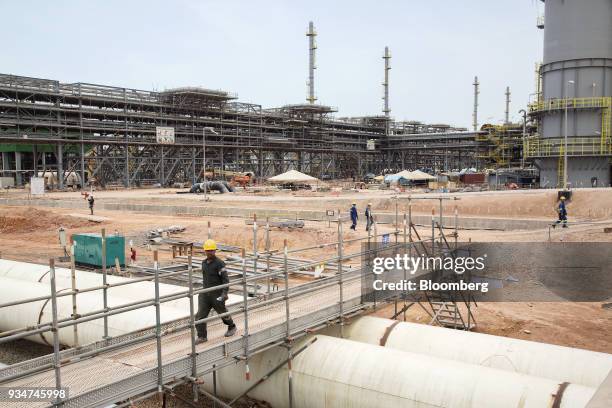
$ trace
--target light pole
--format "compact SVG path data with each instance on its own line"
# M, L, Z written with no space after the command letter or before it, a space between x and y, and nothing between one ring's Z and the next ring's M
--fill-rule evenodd
M521 169L524 169L525 147L526 127L527 115L526 110L522 109L518 111L520 112L518 113L522 113L523 120L522 137L522 143L521 164Z
M204 197L204 201L207 201L207 190L206 169L206 130L210 131L216 135L218 135L218 133L211 127L204 127L202 132L203 134L203 175Z
M564 162L563 183L563 187L564 191L567 190L568 184L568 123L568 116L569 94L569 86L574 84L574 80L569 80L566 85L565 100L565 126L564 145Z

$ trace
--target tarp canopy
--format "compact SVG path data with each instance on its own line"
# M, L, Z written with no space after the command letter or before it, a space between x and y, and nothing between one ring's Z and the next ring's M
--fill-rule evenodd
M436 177L428 174L419 170L412 171L404 170L392 175L385 176L384 182L394 182L400 179L404 179L410 181L419 181L436 180Z
M318 182L319 179L300 172L296 170L290 170L286 172L275 176L268 179L269 182L276 183L307 183Z
M408 179L411 180L415 181L432 180L436 180L437 178L427 173L423 172L419 170L412 171Z

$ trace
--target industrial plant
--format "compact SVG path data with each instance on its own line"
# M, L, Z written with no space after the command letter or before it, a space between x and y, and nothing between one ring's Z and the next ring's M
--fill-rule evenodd
M540 0L530 5L539 12L532 31L543 34L543 60L526 62L535 66L533 93L519 96L508 82L498 100L505 116L497 121L482 114L487 57L465 84L470 127L398 118L392 114L406 102L394 97L394 80L406 73L394 70L394 47L381 43L377 61L382 108L367 115L345 115L342 106L329 106L319 100L321 72L331 67L319 64L320 47L343 47L325 41L326 25L304 16L300 32L307 92L293 103L269 106L243 100L234 90L194 86L141 89L97 83L64 81L60 75L25 75L45 70L24 65L22 72L8 72L0 65L0 407L283 407L610 408L612 399L612 0ZM49 12L74 17L88 8L70 1ZM25 11L25 5L0 5L5 16ZM200 6L214 14L221 10L204 1ZM172 35L177 44L197 40ZM91 50L73 48L83 60ZM44 48L45 39L36 37L37 47Z

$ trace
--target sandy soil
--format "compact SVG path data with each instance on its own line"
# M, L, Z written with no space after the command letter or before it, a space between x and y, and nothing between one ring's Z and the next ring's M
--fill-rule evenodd
M514 190L439 194L435 193L420 193L416 191L397 192L392 190L342 190L327 192L305 191L295 192L271 190L258 193L259 189L251 189L246 191L242 190L232 194L209 194L210 201L204 201L203 195L189 194L177 194L177 189L142 189L95 191L96 202L128 202L206 206L255 208L304 209L319 210L343 208L347 210L352 202L356 202L361 210L368 202L372 203L375 211L395 211L395 204L390 198L397 196L400 200L400 211L406 211L409 198L415 198L412 202L413 213L429 214L433 208L437 214L439 206L438 201L424 200L419 199L439 197L459 199L443 202L443 212L451 215L456 207L460 216L539 218L555 218L556 190ZM568 206L569 216L578 219L612 219L612 189L573 189L573 197ZM80 200L86 210L86 204L79 192L51 192L45 198ZM21 190L14 190L7 193L0 193L0 197L24 197L28 196Z

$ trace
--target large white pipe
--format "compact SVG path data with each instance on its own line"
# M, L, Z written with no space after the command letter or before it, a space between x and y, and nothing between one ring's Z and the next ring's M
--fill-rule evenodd
M50 283L49 266L31 263L0 259L0 276L32 282ZM141 300L153 299L155 292L155 283L150 281L143 281L125 285L107 288L107 294L109 298L113 297L115 302L123 302L110 305L115 306ZM101 286L103 282L103 275L99 273L80 270L75 270L76 282L76 288L82 289ZM71 288L71 269L56 267L55 272L57 289ZM185 316L189 314L189 298L184 298L163 302L163 306L174 307L183 311ZM159 288L160 296L169 295L187 291L187 287L175 285L160 283ZM107 275L107 283L113 284L127 282L134 279L111 275ZM243 297L230 294L226 304L229 305L243 301ZM102 297L102 290L89 292ZM197 298L196 305L197 310Z
M52 307L50 301L37 301L24 304L16 305L3 308L0 314L0 331L7 331L52 321ZM108 335L113 337L156 325L155 310L154 305L144 308L114 315L108 317ZM28 282L4 277L0 277L0 298L2 303L7 303L24 299L50 295L50 285L42 283ZM102 339L104 334L103 318L78 324L78 336L79 344L83 345ZM103 303L100 295L93 293L81 293L76 296L78 313L83 314L103 309ZM58 319L70 318L72 311L72 296L67 296L57 297ZM161 306L161 321L166 322L184 317L183 311L176 308ZM60 343L67 346L75 346L73 334L73 326L59 329ZM28 337L28 339L39 343L52 344L52 332L48 332ZM129 300L112 297L108 297L109 305L126 304Z
M612 355L580 349L477 333L398 321L368 316L364 316L344 326L343 333L346 339L383 346L389 348L417 353L525 374L554 380L593 387L598 387L612 369ZM326 334L338 336L338 328L335 326L325 331Z
M427 407L472 408L476 407L501 408L542 408L551 407L557 394L560 408L575 408L584 407L595 392L594 388L570 384L560 393L560 383L552 380L419 354L390 349L369 344L319 335L316 341L293 360L292 371L294 403L295 408L341 407L362 408L383 407L422 408ZM253 379L245 381L244 361L217 371L217 392L228 399L243 393L248 387L284 360L288 354L285 348L275 348L254 356L248 361ZM249 393L250 397L270 403L272 407L288 407L288 372L285 366ZM210 375L205 378L203 388L212 391L212 380Z

